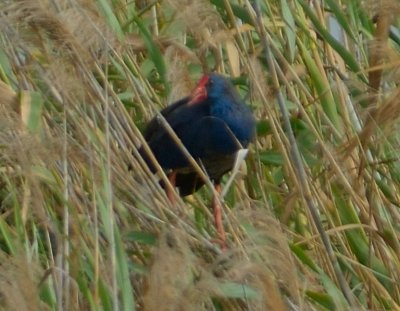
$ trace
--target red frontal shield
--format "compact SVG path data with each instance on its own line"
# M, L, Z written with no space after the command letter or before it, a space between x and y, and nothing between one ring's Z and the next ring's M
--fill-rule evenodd
M193 91L191 95L191 99L188 104L188 105L192 105L197 103L207 98L207 92L206 85L209 79L209 77L208 75L204 75L199 81L196 87Z

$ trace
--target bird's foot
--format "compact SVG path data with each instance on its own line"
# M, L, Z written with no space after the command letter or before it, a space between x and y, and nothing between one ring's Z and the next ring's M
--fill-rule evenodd
M228 250L228 245L227 247L226 241L225 239L215 238L214 238L210 240L211 243L216 244L220 247L221 251L223 251L223 252Z

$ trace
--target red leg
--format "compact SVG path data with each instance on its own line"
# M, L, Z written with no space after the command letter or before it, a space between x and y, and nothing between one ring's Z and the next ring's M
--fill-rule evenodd
M175 194L173 193L176 183L176 171L172 171L172 172L167 175L169 176L167 176L173 188L174 189L170 189L170 187L166 186L166 190L165 188L166 194L172 204L175 205L176 201L175 198Z
M217 231L218 237L219 242L223 250L227 248L226 243L225 244L226 240L225 232L222 221L222 211L221 204L219 200L216 196L214 196L212 201L212 205L214 216L215 226ZM215 184L215 189L218 193L219 195L221 192L221 188L220 184Z

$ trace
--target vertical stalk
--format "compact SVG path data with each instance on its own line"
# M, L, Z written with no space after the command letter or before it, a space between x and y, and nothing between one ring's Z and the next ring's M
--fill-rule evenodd
M350 289L345 279L331 245L329 238L324 229L312 197L310 188L307 182L307 176L290 122L289 116L285 105L283 96L280 91L275 66L272 56L268 37L262 22L261 12L258 0L253 2L253 6L256 14L258 31L260 35L261 42L271 75L272 81L276 94L278 105L282 115L285 130L288 136L291 148L290 153L293 162L296 169L296 173L301 194L308 208L326 251L331 264L333 268L338 282L344 296L351 307L356 307L357 305Z
M111 152L110 147L111 141L110 126L110 122L109 117L110 111L108 95L108 88L105 88L104 100L105 104L105 119L106 141L106 174L107 172L106 181L106 205L108 209L109 213L109 218L110 246L109 253L110 253L112 277L112 286L113 308L114 311L119 311L118 294L117 277L116 250L114 228L114 221L113 199L113 194L111 180L111 161L110 156ZM108 66L106 66L105 73L105 77L109 76L108 75Z

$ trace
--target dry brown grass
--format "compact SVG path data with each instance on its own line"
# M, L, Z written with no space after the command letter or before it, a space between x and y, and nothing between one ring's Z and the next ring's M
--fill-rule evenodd
M400 305L399 184L398 148L399 84L399 43L386 32L390 25L397 25L398 2L385 1L351 16L344 9L363 3L344 1L341 11L351 32L339 46L352 53L359 67L358 71L351 67L351 59L318 30L318 22L325 26L325 15L341 16L327 3L313 3L314 21L298 1L290 2L288 11L283 10L286 1L261 3L262 25L270 41L275 74L267 63L254 10L247 2L213 1L114 2L7 0L0 7L0 302L4 310L115 310L119 309L171 310L398 310ZM187 94L202 72L216 70L236 78L242 96L246 97L260 123L259 135L252 146L247 164L248 176L239 176L225 198L225 222L230 248L224 254L210 240L213 235L212 216L208 208L211 193L206 189L173 207L157 182L166 176L161 171L153 177L136 150L144 142L140 130L159 108ZM333 265L334 260L327 252L307 205L312 200L356 303L352 305L344 300ZM287 137L292 130L302 157L301 164L293 160L293 145ZM276 103L276 91L284 94L286 111L282 111ZM285 112L291 119L292 129L285 128L282 123ZM380 15L375 26L370 22L374 14ZM305 179L298 178L301 166L305 172ZM139 27L151 25L148 33ZM295 23L289 27L291 15Z

